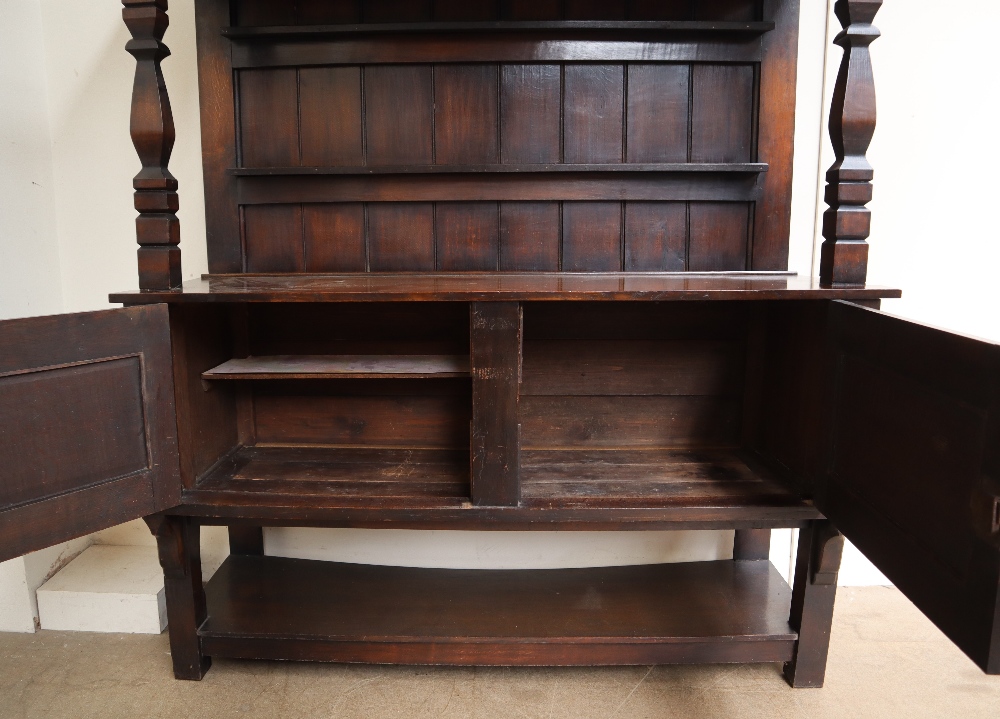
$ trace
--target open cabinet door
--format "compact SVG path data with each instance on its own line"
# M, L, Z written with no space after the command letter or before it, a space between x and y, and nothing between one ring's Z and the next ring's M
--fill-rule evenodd
M0 561L175 506L179 502L180 486L168 313L164 304L107 311L0 321Z
M831 304L830 324L834 371L825 462L816 499L818 507L928 617L986 672L1000 674L1000 623L997 618L1000 577L1000 346L940 331L839 301Z

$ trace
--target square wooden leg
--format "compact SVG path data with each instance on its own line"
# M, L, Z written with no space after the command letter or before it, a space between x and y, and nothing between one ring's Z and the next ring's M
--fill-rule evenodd
M791 686L798 688L818 688L823 686L828 653L838 575L845 539L828 520L812 521L800 532L789 623L799 635L793 660L785 664L784 675Z
M168 631L174 672L176 679L201 680L211 664L211 658L202 654L198 630L207 617L206 599L202 579L200 549L200 527L188 518L162 515L144 518L157 540L159 560L164 572L166 605L168 618Z

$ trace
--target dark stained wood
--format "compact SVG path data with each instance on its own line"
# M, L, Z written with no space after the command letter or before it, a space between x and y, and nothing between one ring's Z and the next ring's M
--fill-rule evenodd
M824 683L839 568L845 539L828 520L813 521L800 532L791 605L790 624L799 634L793 659L784 665L784 674L791 687L820 688Z
M164 573L164 583L171 657L175 678L186 680L201 680L211 665L211 657L203 654L198 633L207 617L206 600L202 579L200 544L200 527L190 519L159 514L145 518L157 541L159 560Z
M485 174L503 173L508 174L535 173L615 173L619 175L626 173L717 173L756 174L766 172L768 168L766 163L714 163L665 162L661 163L602 163L576 164L479 164L433 165L289 167L249 168L231 168L228 173L236 177L269 177L349 175L392 175Z
M685 203L628 202L625 206L625 272L640 272L684 271L687 266L688 209Z
M299 142L297 72L291 69L246 70L239 73L240 129L242 164L247 167L292 166L300 164Z
M0 324L0 451L6 459L0 477L0 561L178 505L181 491L171 368L171 351L167 307L158 306L5 321Z
M868 244L866 240L870 233L870 212L865 206L872 198L873 170L865 155L874 134L876 123L876 99L869 47L881 34L872 24L881 4L881 0L837 0L835 11L844 28L834 41L844 49L843 59L835 85L830 116L830 135L837 160L827 173L826 203L830 206L824 215L820 275L823 283L863 285L867 277Z
M686 162L688 158L688 140L690 129L690 93L691 67L687 65L654 65L634 64L627 67L628 105L627 109L626 158L629 163L664 162Z
M433 0L364 0L364 22L415 22L431 20L433 12Z
M784 617L789 604L789 588L768 563L732 561L598 569L478 571L377 567L266 557L230 557L208 585L209 618L199 634L207 651L220 656L367 662L494 665L648 664L711 661L787 661L796 638ZM705 598L693 604L691 595Z
M304 269L308 272L365 272L368 266L368 253L365 223L366 213L364 203L337 203L322 205L304 205L302 209L302 224L304 239Z
M501 162L514 164L543 163L557 163L561 161L561 106L562 71L559 65L521 65L503 64L501 68L501 99L500 114Z
M1000 584L1000 525L997 521L1000 496L997 448L1000 437L1000 395L996 389L1000 370L1000 346L943 332L846 303L830 303L830 342L834 370L829 377L831 392L821 478L816 493L817 504L837 526L909 599L985 672L1000 673L1000 643L995 632Z
M420 378L469 376L469 359L463 356L361 355L319 356L284 355L233 359L202 373L202 378L216 380L314 379L325 378Z
M301 25L307 27L314 24L360 23L362 19L362 10L363 0L296 0L294 4L296 22Z
M560 204L555 202L505 202L500 204L500 270L505 272L516 271L558 271L560 262L561 218Z
M368 163L374 165L433 164L433 118L434 114L433 69L428 66L408 66L395 65L366 67L364 73L365 115Z
M734 539L733 556L734 560L760 560L765 561L769 560L771 529L754 529L752 530L735 530Z
M623 161L623 145L624 65L565 65L563 94L564 110L564 161L568 163L614 163Z
M296 11L296 2L280 3L275 3L268 0L236 0L233 3L237 22L242 26L291 25L295 23Z
M437 269L447 271L497 271L499 261L499 204L495 202L475 203L438 203L435 209L435 223L437 243Z
M245 207L244 212L244 239L246 250L246 270L250 272L268 272L283 273L302 272L305 266L303 239L302 208L298 205L260 205Z
M124 292L112 294L109 301L130 303L267 301L274 300L300 302L419 301L489 301L498 299L525 301L583 300L602 301L671 300L694 301L844 299L872 299L900 297L900 290L869 286L862 288L822 287L807 278L777 274L741 274L714 276L674 274L589 273L584 275L563 273L512 273L503 275L446 273L401 274L210 277L185 283L183 292ZM374 244L371 269L376 270Z
M447 165L459 164L494 163L498 162L498 68L494 65L442 65L434 69L435 145L435 162Z
M469 2L465 0L434 0L433 18L437 21L448 21L452 22L471 21L483 21L498 20L500 16L500 8L501 0L482 0L478 2Z
M237 525L228 527L229 549L231 555L248 556L264 556L264 540L262 527Z
M750 65L725 65L695 64L692 68L692 105L690 162L747 162L752 161L754 93L754 71Z
M622 269L622 204L617 202L565 202L563 206L562 270L569 272L614 272Z
M298 112L301 119L300 143L301 147L301 164L308 167L321 166L358 166L364 164L364 145L362 137L362 114L361 67L327 67L323 68L304 68L299 71Z
M435 266L435 234L433 205L428 203L383 203L368 205L368 221L369 265L372 271L410 271L433 270Z
M475 505L516 506L519 501L520 484L519 477L520 458L519 391L521 380L521 348L523 333L522 309L517 302L474 303L470 306L472 393L472 498Z
M161 61L171 53L162 40L168 25L167 0L122 0L124 20L132 36L125 49L137 60L132 99L130 130L133 143L143 167L133 181L135 209L139 212L136 222L136 234L140 247L138 251L139 289L161 290L179 287L182 281L180 251L180 228L176 212L179 206L177 193L178 182L167 168L175 140L175 131L170 104L161 68Z
M749 218L749 206L743 203L726 203L694 202L689 205L690 232L687 269L693 271L737 271L747 269Z

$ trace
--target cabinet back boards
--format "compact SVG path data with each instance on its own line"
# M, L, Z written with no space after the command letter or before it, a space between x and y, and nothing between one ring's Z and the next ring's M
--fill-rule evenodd
M864 156L876 124L869 46L880 0L838 0L844 56L829 123L837 160L829 175L819 280L788 275L798 0L645 1L535 0L195 0L210 276L182 284L177 182L167 168L175 134L160 64L166 56L167 0L122 0L137 68L130 129L143 167L135 180L140 290L112 295L126 310L0 323L0 453L21 459L0 470L1 559L142 515L159 540L175 675L199 680L215 656L387 663L518 665L586 665L688 662L783 662L792 686L822 686L843 531L984 671L1000 672L996 622L1000 563L1000 349L879 314L878 302L899 292L865 285L872 171ZM660 566L533 571L456 571L336 564L265 556L262 526L544 530L736 529L732 560ZM200 573L198 531L204 523L229 526L232 555L206 586ZM766 560L771 527L801 529L795 582L790 588Z

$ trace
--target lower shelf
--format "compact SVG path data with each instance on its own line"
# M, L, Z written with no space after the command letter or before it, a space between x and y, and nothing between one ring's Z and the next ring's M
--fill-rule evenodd
M768 561L721 561L630 567L551 570L451 570L369 566L272 557L230 556L206 587L209 614L199 633L207 656L391 664L567 666L690 663L783 662L791 659L797 636L788 623L791 589Z

